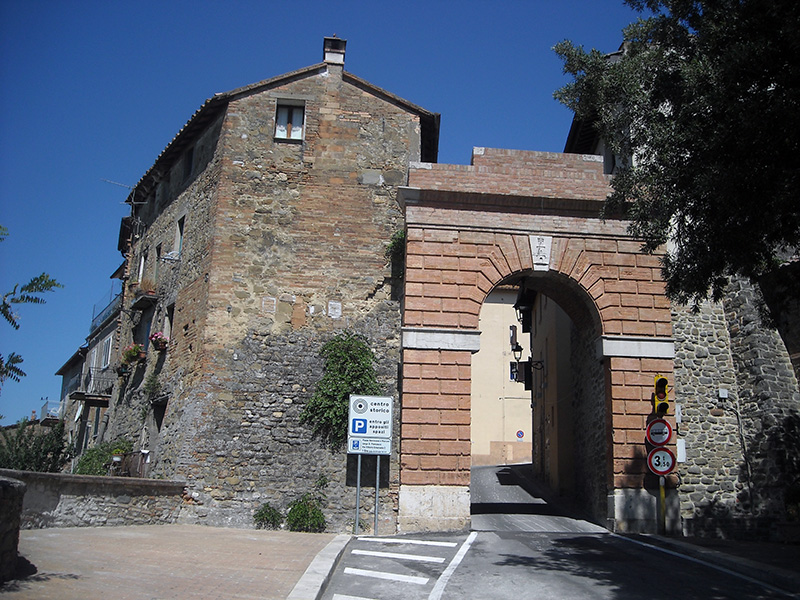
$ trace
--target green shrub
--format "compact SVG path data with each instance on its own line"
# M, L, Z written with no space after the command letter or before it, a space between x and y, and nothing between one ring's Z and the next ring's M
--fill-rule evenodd
M283 521L283 517L280 511L274 508L268 503L264 503L254 514L253 518L257 529L278 529Z
M300 498L292 502L289 506L286 520L290 531L305 532L321 532L325 530L326 524L325 518L319 505L318 499L312 493L306 493Z
M375 357L363 337L351 332L343 332L326 342L319 353L325 360L323 376L317 384L316 389L301 413L299 421L310 423L314 433L336 450L341 448L346 441L350 394L374 395L380 391L375 368Z
M124 452L130 452L133 447L133 443L129 440L122 439L113 441L99 443L85 451L80 457L74 471L75 474L94 475L106 475L108 471L107 465L111 460L114 452L120 450Z
M0 438L0 467L4 468L28 471L45 472L59 472L67 463L72 456L72 448L67 445L64 433L64 422L60 421L51 427L41 427L39 431L25 418L18 423L16 428L3 429Z

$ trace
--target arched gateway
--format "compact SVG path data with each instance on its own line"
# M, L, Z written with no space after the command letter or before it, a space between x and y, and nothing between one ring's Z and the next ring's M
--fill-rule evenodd
M650 506L653 492L641 488L647 470L643 438L648 417L652 412L651 394L654 376L660 373L671 379L674 353L670 306L664 292L658 257L640 253L640 243L626 234L626 221L601 218L601 208L610 188L600 157L475 148L471 165L412 164L408 187L401 190L407 226L407 248L403 326L403 364L399 522L401 531L460 528L469 524L471 359L480 347L479 313L486 296L499 285L509 284L553 298L572 319L575 379L572 442L574 446L575 492L596 521L618 530L638 528L643 506Z

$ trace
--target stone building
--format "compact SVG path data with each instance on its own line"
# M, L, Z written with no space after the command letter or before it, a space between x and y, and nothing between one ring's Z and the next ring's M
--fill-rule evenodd
M86 340L55 374L62 376L62 386L58 412L64 421L69 443L74 445L77 452L81 452L95 443L100 432L100 426L117 379L116 370L118 366L116 359L117 335L122 297L119 279L115 279L107 294L95 304Z
M319 349L334 333L345 329L364 335L378 360L377 371L386 395L397 397L400 332L399 282L385 253L392 236L403 229L403 216L396 199L397 186L406 183L409 163L436 160L439 116L344 71L345 40L325 38L324 62L210 98L191 118L129 194L131 214L123 220L119 245L128 262L119 337L121 348L137 342L147 352L143 361L130 360L130 372L118 380L102 434L105 440L126 437L147 455L149 475L186 481L191 497L182 514L184 521L251 527L253 511L266 501L281 509L321 481L328 480L326 515L335 528L352 519L355 494L346 484L347 456L324 447L299 420L300 410L323 371ZM169 340L162 350L151 340L155 333ZM396 464L389 476L398 477Z
M456 529L470 525L470 467L493 462L528 462L535 476L580 503L589 518L619 532L656 529L658 480L648 469L645 429L655 416L652 397L655 376L668 378L672 408L667 418L675 433L667 446L678 459L667 483L667 526L671 531L725 533L748 530L763 534L787 513L783 493L797 475L800 393L785 341L757 318L756 289L734 280L723 303L703 305L698 313L670 304L664 293L659 257L643 254L622 220L601 215L609 184L601 148L572 130L567 154L474 148L471 165L437 165L438 116L344 71L345 40L326 38L324 62L208 99L159 156L128 197L132 213L122 221L119 248L126 260L115 353L139 343L144 357L131 353L113 388L98 437L132 439L151 476L186 482L187 492L180 521L249 527L255 510L266 501L279 509L326 480L324 511L332 529L344 529L355 508L354 461L325 447L298 418L323 373L319 350L337 331L361 333L376 355L383 394L395 398L396 433L381 492L381 532ZM526 386L511 378L508 331L516 326L530 374ZM385 253L390 240L401 230L407 239L404 264L393 264Z

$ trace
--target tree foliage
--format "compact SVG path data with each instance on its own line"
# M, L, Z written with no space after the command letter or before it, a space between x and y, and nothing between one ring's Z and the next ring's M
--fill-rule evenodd
M313 394L300 415L300 421L309 423L315 433L332 447L337 448L343 445L347 437L347 419L349 411L349 394L372 395L377 394L379 390L375 368L375 357L364 339L353 332L343 332L324 343L319 355L325 360L323 376L318 383Z
M662 263L669 297L683 303L720 298L729 276L736 274L755 280L776 268L785 258L796 254L800 237L800 203L797 198L800 148L800 4L793 0L624 0L627 4L647 16L624 29L622 51L608 56L596 50L588 52L566 40L554 48L564 62L564 71L574 79L555 93L556 98L575 111L577 118L591 123L616 156L633 158L622 163L613 181L607 209L624 210L631 221L630 232L643 240L643 248L650 253L670 240Z
M41 294L63 286L44 272L22 285L16 284L11 291L4 294L0 303L0 315L15 329L20 329L19 316L13 309L15 304L44 304L45 301ZM7 379L18 381L26 375L19 365L23 362L22 356L12 351L6 356L0 355L0 388ZM4 241L8 234L8 230L0 224L0 241Z
M59 472L72 457L72 452L67 444L64 433L64 423L60 421L51 427L42 427L38 433L27 419L22 419L15 428L7 428L2 430L2 443L0 443L0 467L4 468L28 471L45 472Z

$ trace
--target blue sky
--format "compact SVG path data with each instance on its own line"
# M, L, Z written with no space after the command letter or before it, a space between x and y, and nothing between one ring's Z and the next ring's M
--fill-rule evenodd
M28 375L19 383L7 381L0 393L0 411L5 425L41 409L43 396L58 402L61 378L53 375L86 339L94 305L111 287L110 274L123 262L117 248L120 218L126 215L126 188L105 181L134 185L191 116L210 96L322 61L322 37L335 34L348 40L345 69L441 116L439 163L468 164L473 146L562 151L572 114L552 98L553 91L568 81L551 46L564 39L607 52L619 48L622 28L638 16L619 0L524 0L331 1L256 2L154 1L119 2L0 0L0 223L9 229L9 237L0 244L0 293L45 271L65 286L48 295L46 305L19 307L21 327L17 331L0 321L0 353L18 352Z

